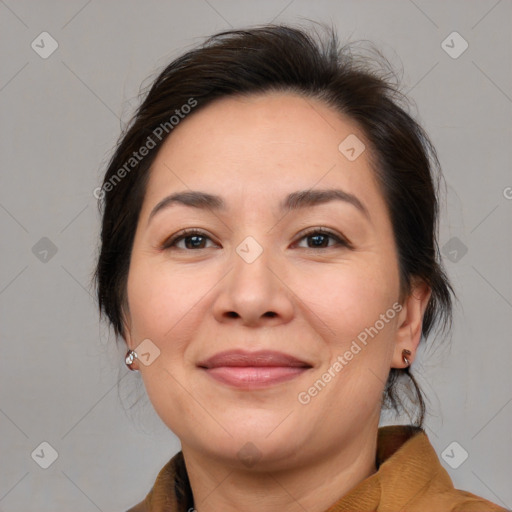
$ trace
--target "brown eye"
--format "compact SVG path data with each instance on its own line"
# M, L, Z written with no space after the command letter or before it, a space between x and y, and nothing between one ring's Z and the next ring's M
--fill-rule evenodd
M185 230L168 239L162 244L161 249L169 249L174 248L186 250L190 250L205 249L208 240L212 241L204 232L197 230ZM179 247L180 242L185 242Z
M334 233L328 230L322 229L316 229L312 230L302 236L299 241L306 240L307 246L304 248L313 249L318 249L329 248L339 246L350 247L350 244L346 240ZM335 243L330 243L332 241Z

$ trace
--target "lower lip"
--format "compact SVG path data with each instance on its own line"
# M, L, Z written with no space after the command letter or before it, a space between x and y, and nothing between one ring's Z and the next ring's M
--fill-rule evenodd
M226 384L241 388L254 389L265 387L287 381L297 377L310 368L303 367L217 367L204 370L216 380Z

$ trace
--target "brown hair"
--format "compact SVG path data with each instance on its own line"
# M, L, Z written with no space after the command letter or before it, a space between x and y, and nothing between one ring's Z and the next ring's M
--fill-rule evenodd
M151 166L160 147L185 113L191 115L220 97L276 91L288 91L321 100L356 123L365 135L370 147L371 163L389 210L399 259L401 300L410 292L413 280L421 279L433 290L423 320L422 339L427 337L434 327L451 327L453 290L443 270L437 241L438 205L437 197L441 172L436 152L424 130L406 111L407 99L399 90L391 66L376 49L381 65L375 69L376 61L351 54L354 43L340 46L334 29L327 29L328 36L324 39L300 29L282 25L269 25L245 30L226 31L210 37L206 42L171 62L158 76L118 142L105 174L101 192L100 209L103 213L100 252L95 273L100 315L106 314L116 334L124 337L123 310L126 306L126 286L132 246ZM403 370L391 369L385 391L383 403L397 411L403 403L395 385L402 375L407 376L415 389L419 411L417 424L422 425L426 407L421 390L407 367ZM148 147L152 147L143 158L135 158L134 153L144 146Z

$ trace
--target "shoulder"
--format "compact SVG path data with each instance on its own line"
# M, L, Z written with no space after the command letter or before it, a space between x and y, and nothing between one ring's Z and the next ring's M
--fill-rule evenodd
M423 430L409 426L389 426L379 428L379 438L377 460L380 466L377 474L381 496L381 506L395 506L408 512L508 512L508 509L467 491L456 489L447 471L442 465L434 448Z
M445 510L452 512L509 512L509 510L472 493L454 488L447 492L442 493L439 497L445 504Z
M190 509L190 505L192 501L186 469L182 452L180 451L171 458L159 472L152 487L143 500L125 512L146 512L173 511L178 511Z
M146 506L146 500L143 500L143 501L132 507L128 510L125 512L147 512L148 510Z

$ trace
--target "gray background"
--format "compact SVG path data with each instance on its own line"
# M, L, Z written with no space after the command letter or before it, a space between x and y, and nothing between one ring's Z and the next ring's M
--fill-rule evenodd
M512 234L511 115L511 1L313 1L295 0L236 2L231 0L151 1L26 1L0 0L0 105L2 110L0 216L2 261L0 276L1 336L0 369L0 511L122 511L144 498L162 465L179 449L179 442L152 411L137 373L130 373L122 363L123 349L99 322L91 285L100 219L93 194L120 130L120 120L127 122L137 102L138 91L170 60L216 31L273 21L305 23L305 18L334 23L342 38L373 40L395 65L404 65L403 86L417 105L416 114L437 147L448 185L443 207L440 243L446 255L446 267L460 297L451 345L422 353L413 368L430 399L426 431L456 486L512 508L511 467L512 396L511 375L512 282L511 277ZM43 60L30 45L46 30L60 45L52 55ZM470 44L459 58L450 57L440 44L455 30ZM440 455L454 441L460 444L449 454L456 460L466 450L470 456L455 470ZM45 470L38 465L51 452L37 447L46 440L58 453L57 459ZM454 42L452 52L461 48L459 40Z

